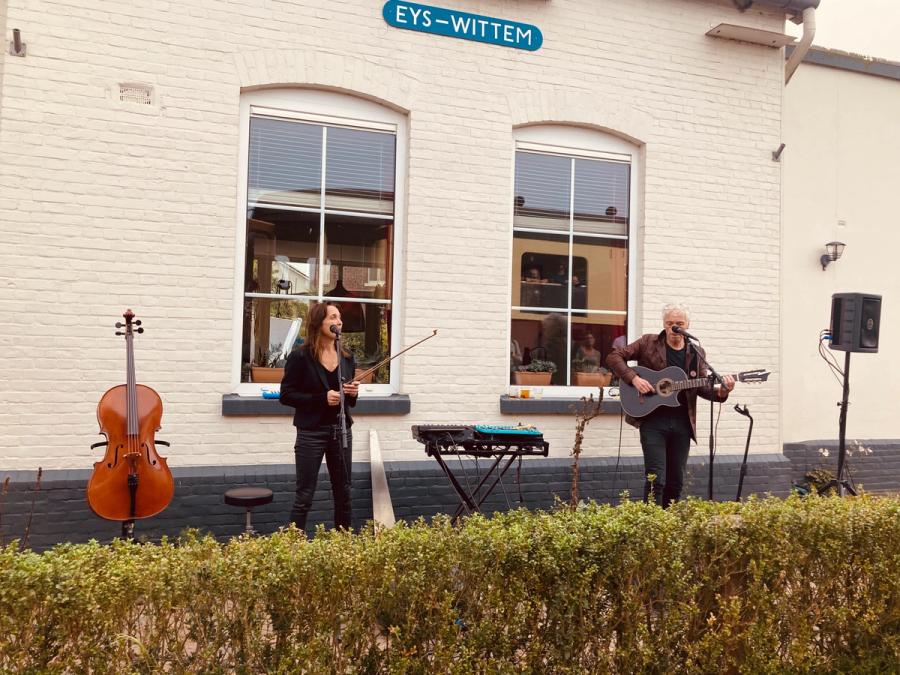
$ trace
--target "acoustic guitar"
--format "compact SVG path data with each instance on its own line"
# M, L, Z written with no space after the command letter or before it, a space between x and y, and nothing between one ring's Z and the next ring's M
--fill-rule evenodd
M646 416L661 406L675 407L679 406L678 393L685 390L703 387L709 384L709 378L691 378L679 367L671 366L659 371L636 365L634 369L638 375L649 382L654 388L653 392L643 395L634 387L624 383L620 388L620 405L628 415L637 418ZM731 375L735 380L744 383L765 382L771 373L760 369L743 372Z

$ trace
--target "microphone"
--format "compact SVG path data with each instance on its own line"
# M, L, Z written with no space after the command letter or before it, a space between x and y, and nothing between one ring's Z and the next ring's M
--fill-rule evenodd
M335 325L331 325L329 329L331 333L335 334L334 335L339 337L341 334L341 330Z
M681 335L688 339L698 341L699 343L699 339L689 333L677 325L672 327L672 331L677 334Z

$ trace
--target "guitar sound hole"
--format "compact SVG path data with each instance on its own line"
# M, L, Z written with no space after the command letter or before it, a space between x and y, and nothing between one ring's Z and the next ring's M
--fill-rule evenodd
M672 393L673 389L673 381L669 379L663 379L658 382L657 388L657 392L661 395L666 396Z

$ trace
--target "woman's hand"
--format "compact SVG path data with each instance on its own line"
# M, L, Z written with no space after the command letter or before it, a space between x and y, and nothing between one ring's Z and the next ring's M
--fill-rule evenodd
M340 401L340 392L336 390L329 390L327 393L327 402L329 406L335 406L339 405Z
M354 380L353 382L348 383L344 383L343 388L345 396L358 396L359 388L359 382Z

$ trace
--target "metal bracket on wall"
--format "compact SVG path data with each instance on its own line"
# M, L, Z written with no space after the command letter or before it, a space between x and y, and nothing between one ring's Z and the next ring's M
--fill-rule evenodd
M21 39L20 29L13 29L13 38L9 44L9 51L10 55L22 57L26 56L26 48L27 46Z
M777 150L772 152L772 160L776 162L780 162L780 157L782 153L785 148L785 143L781 143Z

